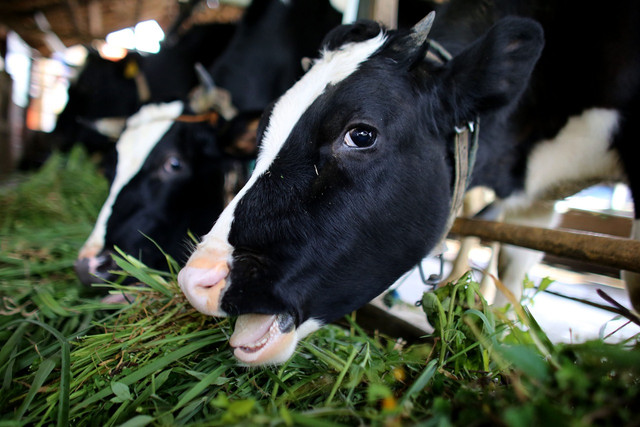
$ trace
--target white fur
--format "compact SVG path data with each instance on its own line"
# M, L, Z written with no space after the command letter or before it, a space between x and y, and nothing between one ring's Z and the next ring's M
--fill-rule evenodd
M571 117L555 138L543 141L534 148L528 160L524 193L509 200L507 205L516 206L528 205L535 200L544 198L560 186L583 183L592 184L598 181L623 180L623 173L619 157L616 151L610 150L611 138L618 128L619 114L616 110L598 109L584 110L581 115Z
M301 324L296 330L296 337L298 341L304 338L308 335L314 332L322 327L324 325L320 321L312 318L310 318Z
M505 222L543 227L553 227L557 222L558 216L554 214L553 205L531 205L536 200L552 198L557 195L568 196L564 191L576 191L600 181L618 181L624 178L619 156L616 151L610 149L612 138L618 128L619 116L618 111L603 109L591 109L583 111L582 115L570 117L567 123L553 139L543 141L534 148L528 160L524 192L505 201L507 215ZM504 284L519 298L522 292L522 280L526 272L542 259L543 253L509 245L503 245L500 254L500 277ZM499 306L506 304L507 299L499 292L494 303Z
M126 124L126 117L110 117L96 120L94 124L95 124L96 130L103 135L113 139L117 139L121 136L123 131Z
M290 343L288 347L281 352L273 359L265 361L259 364L269 364L278 365L284 363L292 357L297 347L298 342L313 332L314 332L324 325L317 320L312 318L305 321L295 330L295 337Z
M103 249L106 230L106 225L111 213L114 202L122 189L139 171L150 152L174 123L174 119L182 113L184 105L180 100L165 104L153 104L142 107L137 113L127 120L126 128L116 145L118 155L115 179L111 186L108 197L100 211L94 229L80 251L80 258L86 258L95 256Z
M232 248L227 239L233 218L233 214L239 201L258 179L266 173L290 134L293 128L307 108L320 96L329 84L336 84L346 78L358 69L361 63L365 61L381 47L386 42L386 35L382 32L377 36L364 42L347 44L336 50L323 52L322 56L304 76L278 100L272 112L268 126L265 132L255 169L249 181L224 210L209 233L203 239L193 256L202 248L216 248L217 251L224 250L231 254Z

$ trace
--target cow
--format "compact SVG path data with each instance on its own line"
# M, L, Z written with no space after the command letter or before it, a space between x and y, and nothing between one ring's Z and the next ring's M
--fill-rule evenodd
M192 121L188 118L197 117L182 100L169 103L145 105L127 121L126 129L116 144L117 160L115 176L92 232L80 251L75 269L82 283L88 284L116 279L113 271L118 268L111 256L116 246L125 252L139 258L149 266L160 269L167 269L166 257L154 245L160 245L167 254L177 259L187 251L186 238L189 231L201 236L208 229L210 222L224 208L224 176L230 164L211 129L212 123L206 120ZM206 194L206 199L198 196Z
M337 28L326 36L321 53L307 73L264 114L258 132L259 154L253 175L197 246L177 278L183 293L195 308L210 316L238 316L230 344L239 363L250 365L282 363L291 356L300 338L372 300L435 248L446 233L465 187L491 187L503 205L523 212L536 199L567 194L595 181L625 179L630 183L636 206L634 238L640 238L638 180L635 167L636 139L632 124L640 118L640 4L631 0L602 4L594 1L498 0L494 1L452 0L440 10L430 33L431 14L408 31L389 31L373 21L361 21ZM628 281L632 301L639 308L639 287ZM553 220L548 211L533 216L539 223Z
M235 24L193 25L185 34L168 37L157 54L143 56L136 52L129 52L123 59L116 61L105 59L94 49L90 48L84 64L69 88L67 104L58 117L55 128L52 134L56 147L67 149L77 142L83 142L90 152L107 152L113 149L113 142L119 137L126 119L135 113L142 105L184 99L199 82L194 66L199 63L206 67L211 65L225 49L235 32ZM97 119L108 119L103 121L96 125Z
M166 259L155 243L176 260L184 263L189 253L189 244L185 243L189 231L198 236L205 234L224 207L224 175L229 169L255 157L255 130L248 129L270 103L279 96L303 74L302 59L316 51L326 33L341 22L341 15L325 0L295 0L285 3L279 0L255 0L246 11L229 46L207 73L201 73L202 84L187 100L148 104L130 119L117 145L118 157L115 176L107 199L100 212L93 231L81 249L75 264L77 275L84 284L113 280L117 267L111 256L116 246L127 253L140 258L147 265L157 269L167 270ZM198 119L215 117L214 121ZM317 15L323 19L310 19Z

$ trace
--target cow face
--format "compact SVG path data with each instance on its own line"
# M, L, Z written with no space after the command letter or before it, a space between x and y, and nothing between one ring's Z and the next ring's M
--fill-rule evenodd
M80 252L76 267L80 279L87 284L113 279L111 272L116 267L110 255L116 246L154 268L166 269L166 260L154 242L170 255L179 260L184 259L188 246L186 242L188 230L197 235L204 235L223 207L223 181L224 177L222 156L218 149L214 130L209 123L192 123L175 121L184 111L183 102L177 101L169 104L155 104L146 106L128 121L127 129L117 144L118 158L115 177L111 185L109 197L102 208L97 222L92 233Z
M427 254L446 231L452 187L452 146L454 127L479 114L503 108L521 92L543 44L540 28L532 21L522 20L501 24L446 65L422 61L426 49L422 23L408 33L387 33L375 23L365 22L338 28L326 37L324 54L295 86L285 93L264 118L259 133L261 150L253 177L222 214L179 275L179 283L190 302L201 312L212 315L240 315L230 342L239 361L249 364L276 363L286 360L294 351L296 342L307 333L359 307L376 296Z

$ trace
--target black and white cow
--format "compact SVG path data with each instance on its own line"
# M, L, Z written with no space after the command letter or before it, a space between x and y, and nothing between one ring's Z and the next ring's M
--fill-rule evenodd
M113 148L113 140L117 138L126 118L135 113L143 104L150 103L167 102L182 99L199 83L194 67L198 63L209 67L226 48L234 33L236 26L232 24L208 24L193 26L183 34L170 37L163 43L160 51L156 54L144 56L136 52L129 52L125 58L115 61L102 58L97 51L90 49L84 65L68 89L68 102L58 118L53 134L58 147L66 149L79 142L84 143L90 151L98 151L103 152ZM95 126L96 119L110 119L106 124L116 124L109 128L108 135L104 134L103 126Z
M203 313L216 316L239 316L230 343L237 358L244 364L280 363L289 358L300 338L373 299L431 251L447 231L454 188L454 130L480 117L479 143L470 186L487 186L514 209L526 207L534 200L581 188L585 183L626 178L630 182L636 203L635 238L640 232L638 225L640 183L636 171L637 136L633 125L640 116L640 3L630 0L603 4L593 1L500 1L452 0L439 15L429 36L452 54L451 61L439 60L427 38L428 17L410 31L387 31L369 20L337 28L326 37L321 54L307 74L279 99L262 121L259 133L260 152L254 174L203 239L179 275L180 286L192 305ZM629 287L635 306L640 306L639 287ZM552 218L547 211L537 218Z
M155 246L154 241L168 254L177 259L182 259L187 251L186 237L191 230L196 236L205 233L224 206L224 175L229 165L209 122L205 121L192 122L184 121L180 117L195 117L181 100L169 103L145 105L128 120L125 130L116 144L117 161L114 179L111 184L108 197L101 209L93 231L81 249L75 267L80 280L86 284L116 278L110 271L118 269L111 256L116 246L154 268L167 269L166 257Z
M247 128L248 124L302 75L301 60L316 51L326 33L340 23L341 15L325 0L293 0L285 3L280 0L255 0L247 10L230 45L212 68L216 89L202 87L202 93L186 101L146 105L128 121L124 132L117 144L118 157L115 176L107 199L101 210L93 231L80 251L75 267L80 280L87 284L115 278L110 272L116 268L111 256L115 246L157 269L167 269L166 259L151 240L179 262L185 261L189 253L187 238L188 230L198 237L205 234L223 209L223 173L230 165L228 153L235 158L255 155L255 132ZM213 107L217 122L191 121L205 108Z

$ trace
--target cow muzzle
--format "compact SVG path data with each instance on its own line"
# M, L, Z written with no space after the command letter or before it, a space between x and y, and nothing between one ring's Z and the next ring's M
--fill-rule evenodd
M211 254L206 252L196 258L190 259L184 268L179 272L178 279L180 287L190 304L200 312L207 315L216 316L226 316L225 312L221 310L220 303L223 291L226 286L230 269L225 255L216 253Z
M79 257L74 263L74 269L81 283L87 286L95 283L99 283L111 281L117 277L110 271L118 269L117 265L113 259L111 252L105 251L96 256Z
M289 359L295 350L299 338L299 332L296 328L294 316L287 313L279 314L243 314L238 316L230 342L234 355L241 364L251 366L282 363ZM193 307L203 314L214 316L228 316L226 312L219 307L227 285L231 286L228 280L230 269L227 252L203 250L190 259L178 275L178 281L182 291Z

